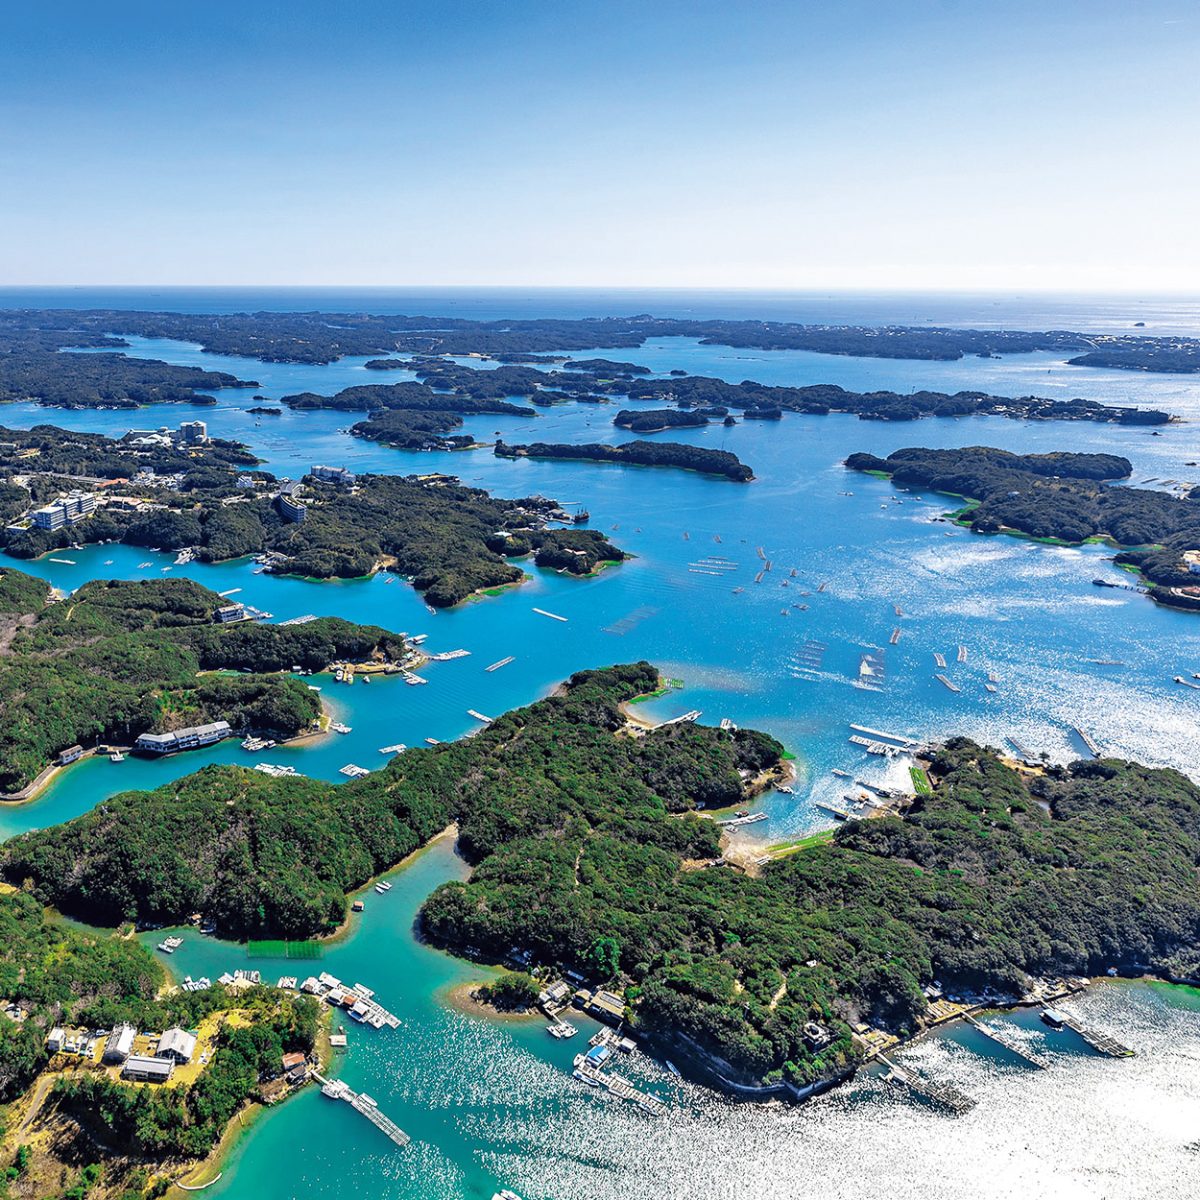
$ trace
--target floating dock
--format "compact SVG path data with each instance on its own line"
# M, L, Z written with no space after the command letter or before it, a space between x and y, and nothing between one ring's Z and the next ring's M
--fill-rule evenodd
M889 640L891 645L895 645L899 642L902 631L899 627L893 628L893 630Z
M532 611L537 614L553 619L560 622L566 622L569 618L535 607Z
M473 709L470 709L466 711L472 718L485 724L491 724L493 719Z
M318 619L314 614L304 614L304 615L279 622L278 627L296 626L310 623Z
M966 645L959 644L957 648L957 661L960 663L966 663L968 659L968 651Z
M327 1080L314 1070L311 1076L321 1084L321 1094L331 1099L345 1101L356 1111L364 1116L383 1132L398 1146L405 1146L412 1140L399 1126L382 1112L373 1098L364 1093L357 1093L341 1080Z
M946 675L938 673L934 677L945 686L949 690L954 693L959 693L962 689L946 676Z
M493 672L513 662L515 656L507 656L485 668L485 672Z
M727 828L739 827L757 823L769 819L769 814L763 812L759 812L743 817L739 817L717 823Z
M936 666L944 670L947 666L946 658L940 653L935 652L933 656L935 661Z

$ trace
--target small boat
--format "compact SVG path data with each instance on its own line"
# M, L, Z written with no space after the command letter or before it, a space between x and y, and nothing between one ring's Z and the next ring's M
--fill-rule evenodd
M375 886L375 891L380 894L385 894L391 890L393 886L392 883L385 881L380 881Z
M503 1189L499 1192L493 1194L492 1200L521 1200L521 1197L509 1189Z
M116 763L124 762L125 757L123 753L119 751L114 751L109 756L111 762Z

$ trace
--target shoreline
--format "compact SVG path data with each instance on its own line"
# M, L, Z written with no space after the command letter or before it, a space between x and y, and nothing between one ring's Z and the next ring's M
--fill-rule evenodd
M475 998L474 992L488 981L484 979L476 979L451 985L437 993L436 998L443 1006L463 1015L493 1021L502 1025L525 1023L540 1019L545 1020L544 1014L535 1009L520 1011L504 1011Z

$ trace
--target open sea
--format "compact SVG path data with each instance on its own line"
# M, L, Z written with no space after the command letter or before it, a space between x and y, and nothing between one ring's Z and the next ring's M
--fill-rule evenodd
M637 557L584 582L526 567L531 581L501 595L432 614L405 583L388 578L322 583L254 574L252 562L174 567L173 557L122 546L91 547L20 566L69 591L94 578L185 575L283 618L331 614L429 636L425 650L468 649L469 656L423 668L428 687L312 680L351 734L249 756L235 742L161 762L89 760L61 773L37 801L0 809L0 837L64 821L124 788L152 787L213 761L289 763L305 774L337 781L341 765L381 766L380 746L458 737L476 727L468 708L492 715L536 699L577 669L647 657L684 686L645 708L661 719L694 709L774 732L797 757L796 793L764 799L766 843L824 827L842 788L832 768L881 784L905 782L904 764L870 757L848 741L852 723L927 740L961 732L1000 747L1010 739L1059 761L1085 754L1080 729L1111 754L1178 768L1199 781L1200 693L1172 682L1200 670L1200 617L1161 609L1136 593L1094 587L1093 579L1125 580L1106 547L1058 548L1009 537L981 537L933 520L953 503L843 469L847 454L912 446L992 445L1015 451L1106 450L1132 459L1134 480L1200 481L1200 377L1073 368L1049 352L942 363L739 350L664 338L637 350L596 348L599 355L738 381L1048 395L1169 409L1187 420L1160 430L973 417L891 424L806 415L663 435L736 452L758 477L748 486L671 470L497 459L488 451L411 454L349 437L353 414L314 411L255 418L249 391L230 389L212 406L175 405L133 414L3 406L0 425L54 424L106 433L200 417L213 435L244 440L276 474L297 477L319 462L394 473L445 471L505 497L540 493L590 510L592 523ZM948 1118L886 1087L874 1073L803 1107L734 1104L673 1078L640 1053L621 1068L670 1105L659 1124L574 1082L568 1068L582 1038L555 1043L538 1022L494 1022L463 1015L443 1003L447 988L487 973L416 942L411 925L424 896L466 868L442 843L397 872L389 895L370 893L349 938L328 950L321 968L371 987L403 1019L399 1031L353 1028L337 1073L372 1096L414 1139L399 1150L357 1114L310 1091L261 1117L242 1136L207 1195L250 1200L298 1197L477 1198L506 1185L528 1200L616 1200L623 1197L1184 1197L1200 1191L1200 992L1146 983L1106 982L1064 1006L1138 1049L1134 1060L1105 1060L1025 1013L995 1020L1052 1062L1039 1073L964 1027L923 1038L899 1057L980 1101L967 1117ZM119 307L204 312L291 310L398 312L480 318L633 314L1130 332L1200 334L1197 299L478 290L112 289L0 289L0 307ZM205 354L187 343L131 338L131 354L231 371L270 397L381 381L357 358L315 367ZM480 440L623 441L607 405L567 404L524 418L480 416L466 422ZM253 965L268 979L304 971L305 963L247 959L246 949L188 932L169 968L196 977ZM957 693L935 680L934 653L945 655ZM869 688L859 685L864 654L883 664ZM757 583L760 545L774 567Z

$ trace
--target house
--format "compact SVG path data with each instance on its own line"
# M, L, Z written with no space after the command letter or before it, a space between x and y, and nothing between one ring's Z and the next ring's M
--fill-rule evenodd
M216 608L214 615L215 621L220 624L239 622L246 619L245 605L238 603L233 603Z
M301 1083L308 1077L308 1065L306 1057L302 1052L296 1051L283 1054L281 1061L283 1072L291 1083Z
M73 763L82 757L84 753L82 746L76 744L61 751L58 756L58 765L63 766Z
M159 1042L157 1053L159 1057L168 1057L177 1063L182 1064L190 1062L195 1053L196 1037L189 1032L179 1027L172 1027L164 1032Z
M613 993L603 990L596 990L591 996L585 1007L587 1012L603 1020L619 1023L624 1020L625 1012L625 1004L623 999Z
M46 1038L46 1048L49 1053L53 1054L60 1051L66 1038L65 1030L61 1027L55 1027L51 1029Z
M122 1072L122 1078L138 1082L165 1083L169 1080L175 1067L175 1060L171 1058L131 1055L126 1059Z
M323 465L314 465L310 473L314 478L342 486L350 486L354 484L357 476L344 467L334 467Z
M109 1035L106 1040L103 1052L103 1061L110 1064L123 1063L128 1059L132 1051L136 1032L133 1026L127 1025L117 1025Z

